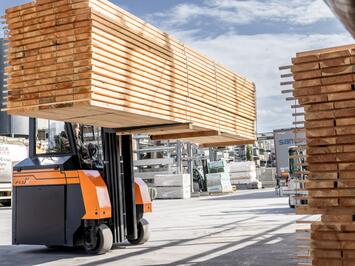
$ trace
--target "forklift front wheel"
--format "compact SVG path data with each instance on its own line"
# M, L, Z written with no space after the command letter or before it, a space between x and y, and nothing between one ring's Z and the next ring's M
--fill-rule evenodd
M138 223L137 225L138 233L138 238L136 239L128 239L129 243L133 245L139 245L143 244L149 240L150 234L149 223L146 219L142 218L141 218Z
M7 207L11 206L11 199L5 199L7 200L2 200L0 203L1 204L5 207Z
M294 206L291 202L291 196L289 196L289 207L291 208L295 208L295 204Z
M97 235L96 246L92 247L91 245L84 245L85 249L87 253L95 255L99 255L107 253L112 248L113 242L113 236L111 230L108 226L104 224L100 224L97 228Z

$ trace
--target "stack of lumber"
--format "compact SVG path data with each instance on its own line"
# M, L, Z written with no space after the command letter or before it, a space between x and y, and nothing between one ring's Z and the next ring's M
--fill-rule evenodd
M7 75L8 93L7 110L10 114L77 122L93 125L116 128L121 132L132 132L143 129L148 133L152 132L159 138L183 138L202 144L217 143L251 143L255 138L255 128L256 112L254 83L234 73L174 39L170 36L111 3L105 0L38 0L33 2L7 9L5 14L9 45ZM157 131L157 127L163 125L163 129Z
M309 175L305 185L308 192L308 206L299 209L304 213L311 214L321 214L321 221L311 224L311 251L312 265L343 265L355 265L355 151L355 45L337 47L300 53L293 59L292 71L294 80L293 85L294 89L293 93L295 97L304 108L304 122L307 141L307 158Z

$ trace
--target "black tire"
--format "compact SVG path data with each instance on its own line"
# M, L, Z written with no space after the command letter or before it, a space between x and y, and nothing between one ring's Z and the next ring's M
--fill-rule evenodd
M291 205L291 199L289 195L289 207L291 208L295 208L295 205Z
M138 223L137 225L138 233L138 238L136 239L128 239L129 243L133 245L141 245L148 241L150 236L150 232L149 223L146 219L142 218Z
M1 200L0 203L2 206L6 207L10 207L11 205L11 199L3 199L5 200Z
M112 248L113 242L113 237L111 229L106 225L102 224L97 227L97 242L95 247L92 247L88 245L84 245L85 250L88 254L99 255L107 253Z
M152 201L156 199L157 195L157 189L152 187L147 188L149 189L149 193Z

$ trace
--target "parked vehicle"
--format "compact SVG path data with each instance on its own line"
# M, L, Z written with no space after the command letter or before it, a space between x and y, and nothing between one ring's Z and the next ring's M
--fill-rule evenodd
M12 183L11 185L12 173L13 165L26 158L28 153L27 148L24 144L14 144L0 143L0 204L4 206L11 206Z
M305 164L305 155L306 157L305 151L300 149L296 146L292 146L288 148L289 168L287 188L283 189L283 194L289 196L289 205L291 208L295 208L295 206L302 205L307 203L306 197L307 193L304 188L304 183L306 179L306 173L307 167Z

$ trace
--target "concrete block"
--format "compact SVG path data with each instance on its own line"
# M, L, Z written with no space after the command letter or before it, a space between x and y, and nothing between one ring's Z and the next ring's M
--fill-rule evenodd
M191 187L189 186L187 187L156 187L157 191L157 199L187 199L191 197Z
M167 174L163 175L155 175L154 178L154 182L155 186L160 187L174 187L172 186L179 187L190 187L191 183L189 174Z

